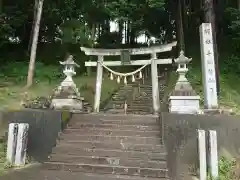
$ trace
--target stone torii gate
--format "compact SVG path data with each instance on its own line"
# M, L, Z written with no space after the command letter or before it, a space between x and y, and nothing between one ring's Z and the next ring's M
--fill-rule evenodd
M91 48L81 47L81 50L85 52L86 55L93 55L98 56L98 60L97 62L93 62L91 61L85 62L85 66L90 67L88 66L92 66L96 67L97 65L96 86L94 104L94 112L99 112L100 101L101 93L102 82L103 72L103 65L106 66L113 66L132 65L136 66L137 65L142 65L151 64L151 71L152 87L152 91L153 107L154 113L158 113L160 108L159 95L158 82L158 78L157 65L160 64L170 64L172 63L172 59L158 59L157 57L157 53L172 51L170 50L177 45L177 42L173 42L173 43L157 46L143 48L121 49L103 49ZM127 53L129 56L129 60L126 64L122 61L104 61L104 56L124 56L124 53ZM145 60L135 60L131 61L130 58L131 55L141 55L144 54L151 54L151 59Z

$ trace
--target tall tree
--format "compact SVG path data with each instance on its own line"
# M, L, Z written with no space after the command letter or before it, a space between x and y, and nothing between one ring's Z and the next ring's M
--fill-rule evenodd
M32 45L33 36L34 32L33 34L34 31L36 19L38 10L38 5L39 1L38 0L34 0L34 11L33 20L31 33L29 42L28 47L28 54L30 51L30 49Z
M212 27L213 41L215 64L216 79L217 83L217 90L218 96L220 93L220 74L219 70L218 55L218 50L217 41L216 34L217 36L216 27L215 10L214 8L215 6L214 0L205 0L204 4L205 14L205 22L211 23Z
M34 23L35 25L33 34L33 38L31 50L29 66L27 79L27 83L26 87L28 88L29 87L33 84L34 73L35 67L36 54L37 48L38 40L40 25L41 17L42 13L43 5L44 0L39 0L38 5L37 13L36 18L36 22Z
M185 51L185 47L184 36L183 19L183 14L182 10L183 12L182 4L183 6L182 0L178 0L178 32L179 36L180 50L181 50Z

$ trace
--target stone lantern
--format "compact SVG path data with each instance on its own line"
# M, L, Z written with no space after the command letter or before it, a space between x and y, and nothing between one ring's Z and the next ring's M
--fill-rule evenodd
M169 111L171 112L189 114L196 114L200 112L200 106L199 104L200 98L193 89L191 85L188 81L186 77L186 73L188 72L187 64L192 60L192 58L188 58L185 56L183 51L181 51L179 56L175 61L178 65L177 72L179 76L174 89L169 99Z
M64 109L78 111L82 111L83 107L83 102L84 98L82 97L80 97L80 93L74 82L72 78L75 74L76 76L75 67L81 67L76 63L74 62L73 57L71 54L67 59L66 61L60 62L60 64L64 66L64 68L63 72L66 76L66 77L62 82L61 84L57 89L54 94L51 105L54 109Z
M186 73L188 72L187 64L192 60L192 58L188 58L185 56L183 51L181 51L179 57L174 61L178 64L178 68L177 71L179 75L179 77L177 83L188 83L188 81L186 77Z
M73 57L71 54L67 59L68 60L61 62L60 60L60 64L64 66L64 68L63 72L66 76L65 80L61 83L61 86L72 86L76 87L75 83L74 83L72 78L75 74L76 76L75 67L81 67L76 63L74 62Z

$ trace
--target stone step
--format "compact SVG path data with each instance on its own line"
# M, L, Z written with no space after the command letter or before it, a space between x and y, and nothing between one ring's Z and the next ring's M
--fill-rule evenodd
M114 102L115 103L119 103L117 102L122 103L123 102L124 104L125 100L124 98L114 99L112 98L110 103Z
M118 100L112 100L107 104L109 105L113 106L111 105L118 105L116 106L121 105L122 105L126 102L124 101L120 100L122 101Z
M149 126L135 125L128 125L112 124L98 124L87 123L83 124L74 124L68 125L68 129L72 129L93 128L99 129L103 128L104 129L121 130L135 130L133 131L137 130L138 132L138 130L145 131L150 131L152 130L159 131L159 126L154 125L153 127L153 125Z
M151 152L147 151L143 152L137 151L132 151L113 149L115 150L109 149L102 149L98 148L92 149L83 147L79 147L78 149L69 150L69 148L67 147L63 147L59 148L57 145L57 147L53 149L52 155L66 155L85 156L89 156L108 157L117 157L125 159L128 158L134 158L145 159L151 161L162 161L166 160L167 155L166 152L158 153Z
M139 90L140 88L140 93L141 91L146 92L144 91L152 92L152 87L139 87L141 88L138 87Z
M114 103L114 101L112 105L111 103L111 107L114 108L124 108L124 102L120 103Z
M109 157L105 157L87 156L80 156L64 155L60 156L58 155L54 155L50 157L50 162L72 163L77 164L81 163L84 164L94 164L111 165L115 165L132 167L149 168L155 168L166 169L167 167L166 161L150 161L142 159L133 159L135 158L129 159L124 159L115 157L113 158Z
M168 173L167 169L163 169L147 168L134 167L106 165L85 164L83 164L63 163L57 162L46 162L43 167L49 170L61 170L73 172L80 172L108 174L136 176L146 177L161 178L167 177L167 173Z
M141 109L151 109L152 107L152 102L151 104L149 103L145 103L147 104L143 103L142 104L140 103L133 103L129 105L128 108Z
M111 99L109 103L108 101L109 104L112 103L116 102L117 104L117 102L122 103L123 103L127 100L124 98L120 99Z
M125 94L127 92L132 92L132 89L134 88L130 88L126 89L120 89L119 92L118 90L116 94Z
M109 141L107 142L114 141L118 141L118 143L122 143L121 142L125 143L142 144L160 144L162 140L161 138L151 137L142 137L124 136L110 136L92 135L76 135L78 136L72 135L66 135L59 137L60 142L62 143L66 142L71 143L81 143L81 141Z
M148 110L148 111L135 110L131 110L131 109L127 111L127 114L131 114L140 115L146 115L154 113L153 112Z
M119 93L131 92L133 88L131 87L127 88L123 89L123 88L116 92Z
M92 149L98 148L103 149L111 149L133 151L141 151L139 152L150 151L156 153L161 153L166 151L165 147L163 145L159 145L159 142L156 146L156 144L139 144L127 143L116 141L107 141L103 142L99 141L78 141L78 143L72 143L64 141L67 143L65 143L61 142L57 147L57 149L62 148L67 148L75 151L82 147Z
M127 109L127 114L135 114L144 115L153 113L152 110L148 110L144 109L146 110L136 109L129 109L128 111Z
M134 100L145 100L152 101L152 95L150 94L151 95L148 94L146 95L142 95L136 96Z
M136 97L136 98L132 100L132 103L137 103L141 104L146 103L152 103L152 101L151 97L145 98L140 97Z
M133 107L146 108L144 107L152 108L152 104L154 103L145 102L147 103L141 102L143 103L137 102L138 103L132 102L129 106L129 107Z
M160 137L160 132L159 130L151 131L138 131L126 130L122 130L104 129L87 129L83 128L85 129L66 129L64 130L64 134L72 134L76 135L83 134L99 135L108 136L130 136L147 137Z
M145 104L147 105L143 104L131 104L130 106L129 104L127 108L140 109L152 109L152 104Z
M80 116L76 114L75 114L69 124L76 124L74 123L81 124L91 123L94 124L113 124L132 125L145 125L149 126L153 125L158 125L159 121L157 116L149 115L142 116L140 115L133 115L115 114L108 114L107 117L105 113L105 115L100 115L96 117L96 115L86 114L81 114Z
M113 108L116 108L114 107L118 108L122 107L123 109L125 102L116 102L116 104L113 100L110 104L109 102L109 106Z
M147 179L145 177L135 176L120 175L108 174L104 174L94 173L96 174L91 173L77 172L61 171L47 170L42 170L40 176L36 175L36 173L33 173L31 177L28 179L19 177L20 179L18 180L44 180L67 180L67 179L72 180L167 180L164 178L152 178L148 177Z
M140 88L139 90L141 91L137 93L143 93L143 92L147 93L152 94L152 89Z
M99 120L116 120L127 121L131 120L148 121L157 121L158 117L159 116L151 115L146 116L136 115L127 115L110 114L100 113L84 114L80 114L80 115L76 113L77 114L74 114L72 119L75 120L79 120L80 117L81 121L81 122L85 120L92 120L97 122Z
M140 84L141 87L152 87L151 83L152 84L150 81L149 84Z
M154 120L140 120L132 119L132 120L130 119L129 121L125 120L97 120L99 121L93 120L87 120L89 121L79 119L77 123L76 120L74 123L78 124L78 125L87 123L104 124L111 124L128 125L134 125L151 126L159 126L159 125L158 121ZM129 111L129 108L128 109Z
M123 110L124 110L124 105L114 105L110 108L113 109L120 110L118 109Z
M127 96L129 93L133 93L131 92L126 92L120 93L122 92L118 92L112 96L112 98L116 98L123 97Z
M124 98L124 97L126 94L127 93L121 94L118 93L114 95L113 94L112 99L115 99L120 98L118 99L123 98Z
M153 114L153 112L145 111L127 111L127 114L131 114L132 116L132 114L137 115L144 115Z
M128 105L128 107L132 106L139 107L147 107L151 108L153 104L152 102L146 102L148 101L144 102L140 103L142 102L132 102L132 103Z
M140 107L142 108L136 107L130 107L126 110L129 111L136 111L149 112L153 111L153 108L147 107Z
M146 85L148 86L141 85L136 87L137 88L143 89L152 90L152 86Z
M117 95L119 96L114 96L110 99L112 100L119 101L125 101L126 97L121 95Z
M107 108L102 111L105 112L106 112L110 114L125 114L124 111L124 109L122 108L114 108L116 109L112 108Z

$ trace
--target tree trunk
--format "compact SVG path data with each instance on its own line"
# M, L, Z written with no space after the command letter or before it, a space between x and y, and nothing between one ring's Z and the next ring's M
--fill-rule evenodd
M0 0L0 16L3 10L3 2L2 1L4 0ZM0 22L1 22L1 21L0 20Z
M91 35L91 48L95 47L94 46L96 33L96 26L93 22L92 26ZM90 76L91 76L91 67L87 67L87 75ZM91 57L90 55L89 61L92 61L93 59L92 55Z
M39 0L35 0L34 3L35 1L34 6L34 13L32 25L31 34L30 39L28 45L28 51L27 51L29 54L30 50L30 49L32 45L33 35L35 24L37 15L38 7Z
M205 22L210 23L211 23L212 27L213 42L214 54L215 65L216 77L217 87L217 91L218 97L220 94L220 77L218 59L218 49L216 35L217 34L216 29L215 13L214 10L214 4L213 0L205 0L204 6L205 14Z
M130 31L131 27L130 20L128 20L127 23L127 44L130 44L130 39L131 33L130 35L131 29Z
M122 44L123 36L124 27L123 24L124 24L123 20L119 20L118 22L119 30L119 43L118 41L119 44L118 45Z
M182 16L184 27L184 32L187 32L188 34L188 16L187 15L188 7L186 3L186 0L183 0L182 3L183 3L181 7L182 11L182 14L183 18Z
M135 29L131 27L130 36L130 44L133 45L135 44Z
M31 86L33 83L34 72L35 66L36 53L37 49L38 40L40 25L41 18L43 6L43 1L45 0L39 0L38 7L38 9L36 19L33 35L33 39L31 48L31 52L29 66L28 71L27 84L27 88Z
M179 16L178 21L178 30L180 46L180 50L183 50L184 52L185 48L184 35L183 24L182 9L181 0L178 0L178 12Z

